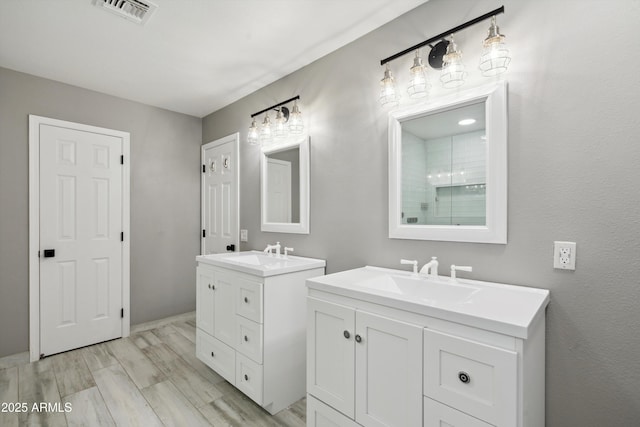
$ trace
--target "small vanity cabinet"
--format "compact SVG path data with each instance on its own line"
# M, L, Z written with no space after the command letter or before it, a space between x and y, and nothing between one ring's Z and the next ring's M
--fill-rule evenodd
M259 252L241 252L226 254L197 256L196 353L197 357L254 401L273 414L285 408L305 396L305 359L306 279L323 275L325 262L309 258L268 256Z
M438 282L393 270L366 267L308 280L307 317L307 426L488 427L544 427L544 396L545 308L549 300L548 290L464 280L448 283L449 278L443 278Z

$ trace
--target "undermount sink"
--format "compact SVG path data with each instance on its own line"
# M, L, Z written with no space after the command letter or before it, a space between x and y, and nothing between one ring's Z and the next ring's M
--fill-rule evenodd
M326 264L324 260L296 256L267 254L257 251L249 251L245 252L234 252L217 254L203 255L196 257L196 261L207 263L215 266L222 267L263 277L271 276L316 268L324 268Z
M465 285L460 283L448 282L440 282L417 276L380 275L376 277L370 278L354 283L355 286L377 291L394 294L400 296L404 296L434 304L443 303L462 303L467 301L476 293L481 289L476 286Z

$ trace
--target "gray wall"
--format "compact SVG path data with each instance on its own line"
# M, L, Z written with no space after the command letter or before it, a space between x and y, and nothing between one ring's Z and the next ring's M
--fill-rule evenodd
M201 119L160 109L9 70L0 68L0 357L28 350L28 115L32 114L130 132L131 140L131 321L134 324L195 310L195 257L199 252L199 165L201 138Z
M241 134L241 227L249 230L249 241L241 249L260 249L276 241L295 248L297 255L326 258L328 273L370 264L399 268L399 258L418 258L422 263L437 255L443 266L454 263L474 266L473 278L551 289L551 302L547 315L547 427L633 426L640 420L640 285L639 281L640 227L638 180L640 113L640 48L637 25L640 20L640 3L636 0L590 1L539 1L433 0L358 40L263 89L203 119L203 141L209 141L240 130ZM387 113L377 102L378 80L383 76L379 60L495 8L504 3L506 12L497 19L512 51L513 61L507 76L509 83L509 244L499 245L391 240L387 238ZM260 232L259 149L244 143L251 114L299 93L311 139L311 234L307 236ZM468 87L482 83L477 68L481 40L486 33L487 22L462 31L456 39L467 57ZM556 240L577 241L577 271L571 272L552 269L552 242ZM391 64L399 80L405 79L412 55ZM438 87L431 72L435 96L448 93Z

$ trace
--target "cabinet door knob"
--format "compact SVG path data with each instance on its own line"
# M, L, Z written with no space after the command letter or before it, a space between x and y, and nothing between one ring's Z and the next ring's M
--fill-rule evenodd
M211 289L211 284L208 284L208 288Z
M215 357L213 350L211 353L211 357Z
M467 384L470 382L470 378L469 374L463 371L461 371L458 373L458 377L461 382Z
M360 335L358 334L356 334L355 337L355 341L359 343L363 340L362 339Z
M248 376L246 373L244 376L245 381L248 381Z
M248 303L248 298L246 297L244 297L244 302L247 303Z
M346 329L343 333L343 334L346 339L349 339L350 338L350 334Z
M214 290L215 290L215 285L211 285L211 289Z
M244 339L245 340L243 341L248 342L248 338L245 334Z

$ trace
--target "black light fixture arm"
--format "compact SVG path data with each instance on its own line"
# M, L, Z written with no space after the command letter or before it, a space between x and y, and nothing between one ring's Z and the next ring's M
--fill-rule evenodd
M258 112L251 114L252 118L257 116L268 111L276 108L296 100L300 99L299 95L296 96L287 100L274 105L264 109Z
M424 46L443 39L451 34L456 33L468 27L492 17L498 14L504 13L504 5L494 10L476 18L457 26L440 34L429 39L404 50L385 59L381 60L380 64L383 65L398 58L416 50Z

